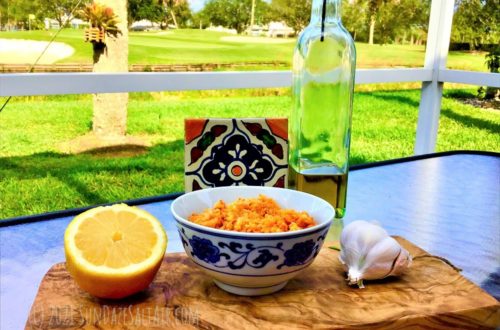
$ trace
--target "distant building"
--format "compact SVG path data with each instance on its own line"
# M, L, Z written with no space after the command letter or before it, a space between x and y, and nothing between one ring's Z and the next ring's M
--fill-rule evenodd
M142 20L133 22L129 28L133 31L144 31L159 30L160 28L160 24L144 19Z
M45 30L54 29L59 29L60 27L60 25L58 21L54 19L49 18L45 18L44 20L44 24Z
M266 35L267 28L266 26L256 25L251 26L253 27L248 27L245 31L244 33L251 36L262 36Z
M70 26L71 24L72 28L77 29L81 27L82 26L88 26L89 24L89 23L77 18L74 18L70 20Z
M216 26L216 27L211 25L211 26L205 29L209 31L224 32L232 34L237 34L237 31L235 29L231 29L220 26Z
M75 18L72 16L63 15L61 18L64 24L68 23L71 27L76 29L84 26L88 26L90 24L89 23L78 18ZM44 17L44 26L45 30L54 29L59 29L60 27L60 23L55 19L46 17L45 19Z
M270 37L289 37L294 35L294 30L288 26L283 22L270 22L268 26L267 36Z

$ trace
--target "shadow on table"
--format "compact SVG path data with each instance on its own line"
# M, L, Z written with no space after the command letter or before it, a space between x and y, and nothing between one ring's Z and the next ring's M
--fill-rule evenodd
M495 272L490 274L489 275L487 279L482 283L481 284L481 288L482 288L495 298L500 301L500 268L497 268Z

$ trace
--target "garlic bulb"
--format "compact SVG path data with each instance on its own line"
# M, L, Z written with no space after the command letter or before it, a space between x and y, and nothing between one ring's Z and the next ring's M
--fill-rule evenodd
M359 288L364 288L363 280L381 279L390 276L402 274L411 264L412 259L408 251L406 250L380 226L363 220L359 220L351 223L344 228L342 232L340 241L341 251L339 259L348 272L347 279L349 285L358 284Z

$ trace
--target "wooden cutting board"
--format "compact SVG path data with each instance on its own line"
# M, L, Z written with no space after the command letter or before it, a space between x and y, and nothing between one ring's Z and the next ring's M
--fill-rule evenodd
M195 328L210 329L303 329L311 327L337 329L414 329L418 328L435 329L470 329L493 328L500 325L500 308L497 300L466 279L456 270L444 261L434 257L402 238L396 238L416 258L409 272L400 278L390 278L373 282L365 282L365 290L347 286L344 278L345 274L338 260L338 251L324 247L311 266L288 283L284 289L272 295L257 297L243 297L230 294L221 290L183 253L167 254L154 282L147 291L120 301L96 299L80 290L73 281L63 263L54 265L43 278L27 322L26 329L161 329L174 328L191 329Z

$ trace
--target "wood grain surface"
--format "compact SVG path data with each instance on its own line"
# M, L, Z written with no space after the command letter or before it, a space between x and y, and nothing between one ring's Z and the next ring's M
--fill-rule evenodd
M401 277L367 282L365 290L347 286L344 279L345 274L338 260L338 252L324 247L312 265L288 283L284 289L275 294L258 297L243 297L230 294L221 290L183 253L167 254L155 280L148 290L129 298L117 301L97 299L80 290L72 280L63 263L54 265L44 277L27 321L26 329L165 329L169 328L184 329L298 329L317 328L342 329L471 329L494 328L500 325L500 306L497 300L463 277L451 266L401 238L396 238L416 259L408 273Z

